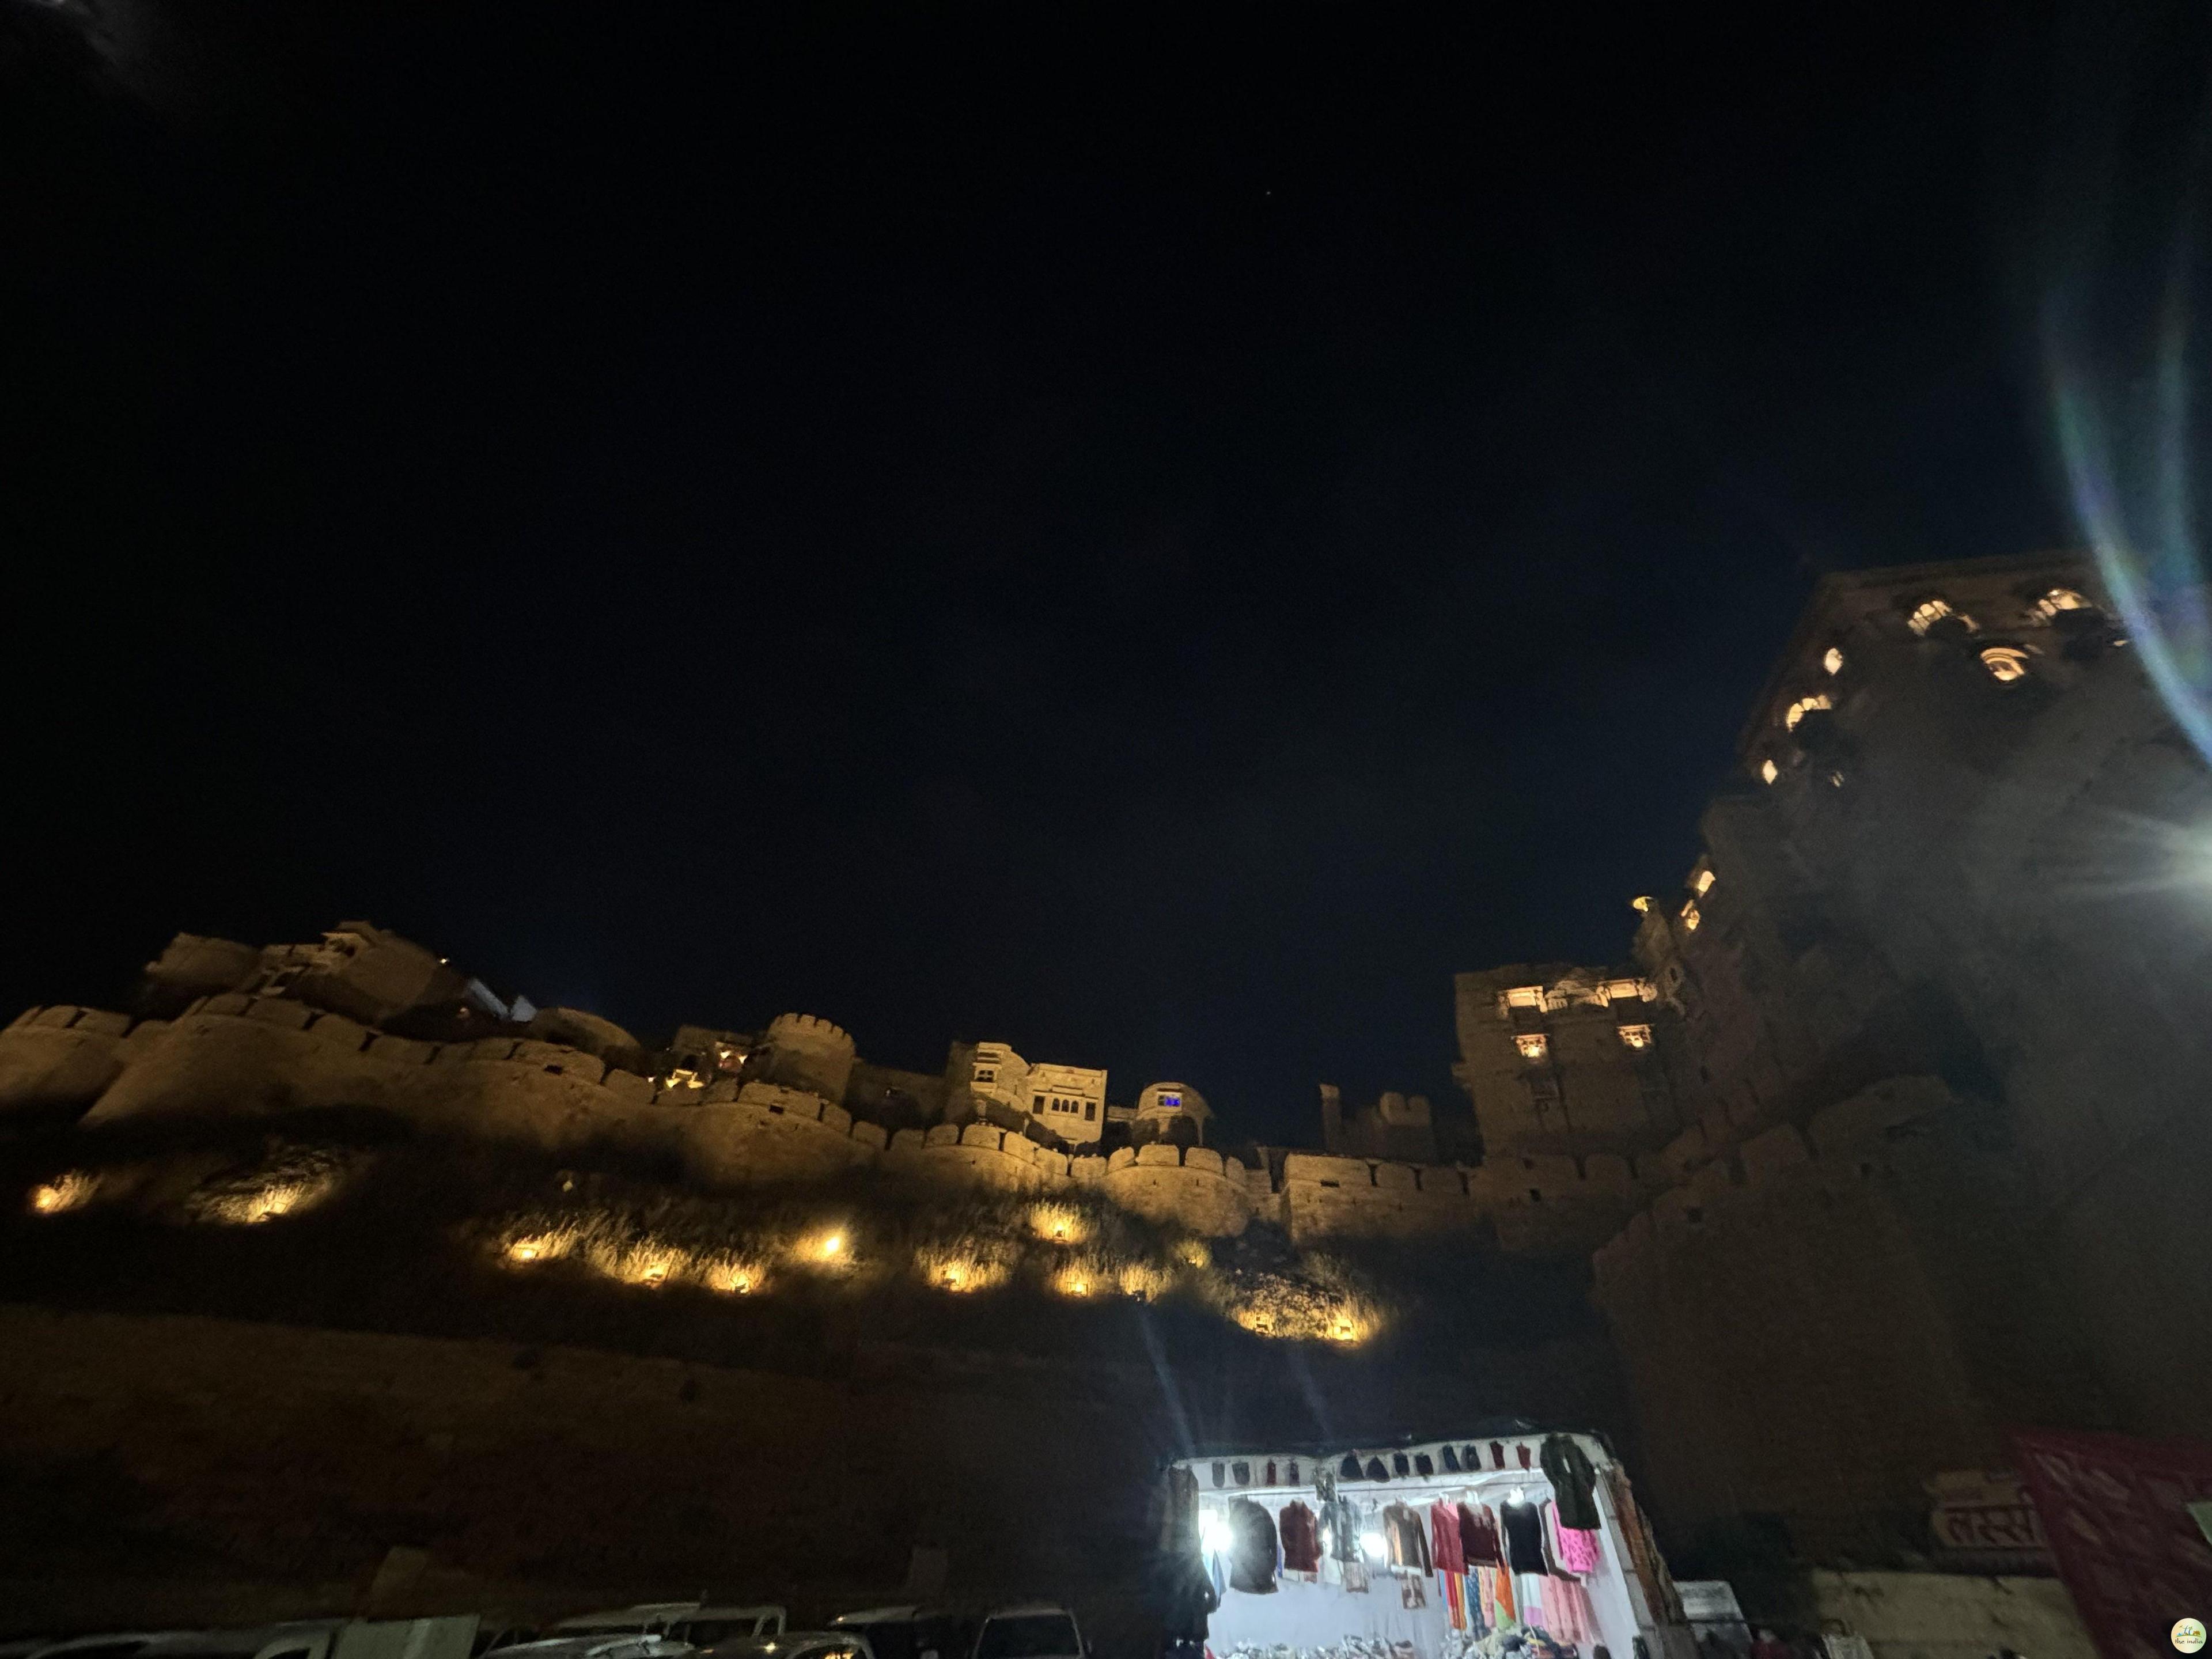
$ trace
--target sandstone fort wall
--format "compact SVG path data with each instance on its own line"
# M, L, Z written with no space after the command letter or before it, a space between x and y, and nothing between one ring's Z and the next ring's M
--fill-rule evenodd
M661 1086L574 1047L510 1036L440 1045L386 1035L288 998L226 994L200 1000L168 1023L67 1006L28 1011L0 1035L0 1112L82 1106L85 1128L187 1117L246 1119L348 1108L389 1113L431 1132L480 1137L557 1155L601 1144L676 1152L693 1177L712 1186L827 1180L869 1166L935 1182L1021 1192L1089 1191L1152 1221L1216 1237L1238 1235L1256 1218L1285 1225L1299 1243L1332 1237L1404 1237L1491 1228L1509 1249L1577 1254L1614 1231L1644 1195L1627 1158L1515 1158L1470 1167L1289 1153L1281 1179L1207 1147L1164 1143L1071 1156L983 1121L889 1132L827 1100L818 1088L763 1080ZM832 1025L801 1018L776 1028L793 1056L793 1073L817 1085L848 1062L849 1038Z

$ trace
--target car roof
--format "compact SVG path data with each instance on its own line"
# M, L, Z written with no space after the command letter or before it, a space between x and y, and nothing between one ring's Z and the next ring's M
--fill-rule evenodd
M992 1609L986 1616L991 1618L1044 1614L1060 1614L1072 1616L1068 1608L1060 1604L1039 1601L1009 1605Z
M784 1609L780 1604L696 1604L681 1614L680 1618L719 1618L757 1617L783 1613Z
M909 1620L927 1615L933 1616L936 1611L915 1603L866 1609L838 1614L829 1622L833 1628L851 1624Z

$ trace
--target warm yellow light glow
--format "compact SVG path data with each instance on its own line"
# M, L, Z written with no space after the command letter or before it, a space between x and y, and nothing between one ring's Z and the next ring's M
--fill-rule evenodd
M1936 623L1953 614L1952 608L1942 598L1930 598L1916 607L1907 618L1908 626L1916 635L1924 635Z
M1639 1024L1619 1027L1620 1038L1626 1047L1634 1049L1648 1048L1652 1043L1652 1031L1650 1026Z
M326 1194L333 1183L327 1180L307 1180L277 1183L246 1191L218 1194L204 1200L200 1212L206 1218L229 1224L258 1224L306 1208Z
M1084 1212L1072 1206L1056 1203L1041 1203L1032 1206L1029 1212L1030 1225L1036 1237L1054 1243L1080 1243L1088 1238L1091 1230Z
M1548 1051L1547 1038L1542 1035L1521 1035L1515 1038L1516 1049L1522 1059L1530 1061L1540 1061L1546 1058Z
M1771 757L1761 762L1760 773L1763 781L1771 785L1777 780L1779 769L1776 762Z
M1540 985L1510 988L1504 994L1504 1000L1508 1006L1541 1008L1544 1005L1544 993Z
M2011 683L2025 678L2029 671L2029 659L2025 651L2008 647L1990 647L1980 653L1980 659L1991 676L2001 683Z
M1845 661L1844 656L1840 648L1832 646L1826 650L1822 659L1823 667L1827 673L1832 676L1839 672Z
M2079 592L2063 587L2053 587L2038 601L2038 607L2047 617L2061 611L2087 608L2087 602Z
M822 1240L820 1248L822 1255L826 1259L834 1259L844 1248L844 1241L841 1234L832 1232Z
M1807 714L1827 709L1832 707L1831 700L1825 693L1810 695L1798 699L1789 706L1783 719L1786 728L1795 731Z
M1692 902L1686 902L1680 914L1685 930L1688 932L1695 932L1701 924L1701 915L1696 903Z
M97 1188L97 1177L85 1171L69 1171L33 1188L27 1196L27 1206L33 1213L46 1215L61 1213L77 1207L88 1201Z
M705 1276L705 1282L710 1289L723 1294L746 1295L753 1293L763 1282L762 1272L757 1265L744 1261L731 1261L726 1259L708 1269Z
M1196 1238L1183 1238L1176 1242L1173 1247L1173 1253L1176 1259L1188 1267L1197 1269L1204 1269L1211 1265L1212 1256L1210 1247L1203 1241Z
M1698 872L1691 884L1692 892L1698 896L1702 896L1711 890L1716 881L1715 872L1709 867Z
M1652 908L1653 900L1650 895L1638 895L1630 901L1632 908L1640 913L1647 913Z
M1164 1293L1169 1286L1169 1275L1156 1264L1143 1260L1121 1263L1115 1272L1115 1283L1121 1294L1143 1300L1150 1300Z

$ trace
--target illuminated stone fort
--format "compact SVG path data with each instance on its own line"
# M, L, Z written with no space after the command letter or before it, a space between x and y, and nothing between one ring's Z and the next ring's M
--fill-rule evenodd
M1911 1548L1931 1475L2004 1464L2014 1424L2212 1433L2212 1234L2202 1223L2212 1178L2211 775L2144 680L2115 612L2080 558L2054 556L1838 574L1823 580L1739 738L1737 776L1704 814L1701 849L1677 888L1637 896L1626 961L1516 964L1458 975L1454 1071L1473 1121L1395 1092L1361 1105L1321 1088L1316 1147L1239 1146L1189 1084L1160 1080L1117 1103L1103 1070L1027 1057L1012 1042L954 1043L938 1073L872 1064L836 1024L793 1012L750 1032L686 1026L661 1050L590 1014L504 998L416 945L356 922L310 945L258 948L181 935L153 965L140 1012L37 1008L0 1035L0 1113L58 1126L33 1208L94 1212L116 1184L88 1149L173 1124L300 1125L351 1113L579 1166L613 1155L696 1193L909 1191L927 1203L1024 1206L1048 1243L1121 1216L1155 1231L1150 1267L1054 1268L1063 1295L1163 1294L1207 1249L1273 1237L1304 1253L1465 1236L1499 1261L1583 1263L1631 1407L1620 1422L1676 1542L1746 1521L1779 1525L1800 1553L1873 1558ZM1237 1304L1248 1333L1348 1340L1374 1310L1350 1291L1299 1313ZM205 1174L236 1219L281 1213L325 1178L311 1168L261 1180ZM964 1291L1005 1275L1006 1258L950 1251L919 1258L931 1285ZM657 1284L675 1259L632 1238L614 1260L621 1274ZM753 1268L715 1257L718 1289L751 1291Z

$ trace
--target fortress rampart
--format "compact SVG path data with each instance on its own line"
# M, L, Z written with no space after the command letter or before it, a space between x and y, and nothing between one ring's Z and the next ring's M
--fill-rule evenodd
M830 1180L869 1167L939 1185L1034 1193L1090 1192L1148 1220L1212 1237L1236 1237L1257 1219L1283 1225L1300 1244L1329 1237L1404 1237L1492 1228L1508 1249L1531 1254L1578 1254L1609 1233L1647 1196L1627 1158L1523 1158L1478 1165L1425 1164L1291 1152L1280 1158L1280 1176L1206 1146L1160 1142L1074 1156L982 1120L889 1131L825 1097L852 1073L852 1038L828 1022L787 1015L770 1027L768 1077L660 1085L574 1047L514 1036L439 1043L395 1036L287 997L228 993L197 999L170 1021L67 1006L29 1010L0 1034L0 1112L80 1109L84 1129L183 1117L239 1119L349 1109L387 1113L430 1132L507 1142L555 1154L599 1144L675 1153L690 1178L713 1188Z

